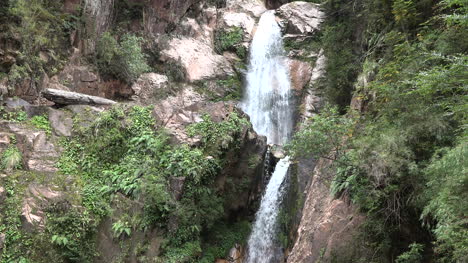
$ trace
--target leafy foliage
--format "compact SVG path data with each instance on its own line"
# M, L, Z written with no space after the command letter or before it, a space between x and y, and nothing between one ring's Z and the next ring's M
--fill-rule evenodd
M397 262L423 262L427 261L446 262L465 261L467 256L460 252L468 246L461 236L466 236L466 187L466 123L467 61L466 24L459 19L466 8L466 4L459 1L444 1L437 5L428 1L356 1L349 3L336 0L323 3L327 16L322 41L328 59L327 74L324 79L325 89L331 103L342 107L331 116L326 109L297 135L289 148L293 152L333 159L334 177L331 181L331 192L336 196L346 195L368 215L368 223L363 229L368 234L364 237L381 259L398 257ZM337 112L344 113L344 107L348 104L355 86L354 105L358 105L362 112L358 119L351 111L340 117ZM402 249L412 244L409 251L403 253ZM411 234L404 231L408 228L412 229ZM362 73L358 76L362 62Z
M63 63L63 57L66 55L63 48L67 43L67 38L72 30L78 22L78 19L72 15L64 13L60 2L55 1L41 0L10 0L9 3L9 8L6 15L11 25L8 29L9 34L19 37L21 45L20 51L16 59L17 63L12 67L10 72L9 81L14 84L19 82L26 78L38 79L43 72L52 74L56 73ZM43 59L45 54L48 59ZM43 57L39 56L42 51ZM10 22L15 20L15 24Z
M0 106L0 118L5 120L17 122L21 122L26 120L27 119L27 115L25 111L21 110L8 111L2 106Z
M16 146L12 145L5 149L2 153L1 162L1 166L0 168L3 170L10 171L14 169L21 169L22 167L22 153Z
M406 252L399 256L398 257L395 262L398 263L415 263L420 262L423 258L421 254L423 250L424 246L421 244L414 243L409 246L410 250Z
M146 58L141 48L141 43L143 39L134 35L128 34L123 35L119 43L112 34L108 32L105 32L97 43L97 66L102 73L108 74L130 83L134 82L142 73L148 72L150 68L147 63Z
M37 128L46 132L46 134L50 136L52 134L52 130L47 116L45 115L40 115L36 116L33 116L29 121L33 126Z
M217 52L221 54L225 51L231 51L236 53L240 59L244 60L246 58L247 52L246 48L242 45L243 39L243 29L239 27L233 27L232 29L226 30L217 31L215 34L215 48Z

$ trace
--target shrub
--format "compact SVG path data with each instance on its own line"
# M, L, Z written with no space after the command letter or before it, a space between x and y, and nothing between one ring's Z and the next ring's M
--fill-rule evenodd
M247 52L246 48L242 45L243 39L243 29L239 27L235 27L228 30L220 30L215 33L215 48L218 53L221 54L225 51L235 52L242 60L246 58Z
M404 253L397 257L395 263L416 263L421 262L423 258L421 254L423 251L424 246L422 244L414 243L410 245L409 246L410 250Z
M22 167L22 154L18 148L13 145L9 147L2 153L1 166L1 168L5 170L21 169Z
M43 115L38 115L40 116L35 116L33 117L29 120L32 125L37 128L46 132L46 134L50 136L52 134L52 130L47 116Z
M142 38L129 34L125 34L121 39L119 43L112 34L108 32L105 32L97 44L97 66L102 73L111 75L129 83L133 82L142 74L151 70L147 63L145 55L142 51L141 46Z

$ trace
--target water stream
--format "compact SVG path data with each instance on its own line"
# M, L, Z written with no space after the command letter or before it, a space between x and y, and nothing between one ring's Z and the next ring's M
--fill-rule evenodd
M293 124L293 103L290 88L291 84L287 67L280 28L275 20L274 11L267 11L262 15L250 49L250 62L247 77L247 85L245 97L239 106L248 114L256 132L267 137L268 143L282 145L287 142L291 135ZM285 157L278 162L262 197L260 207L256 214L255 221L248 242L247 254L244 263L277 263L283 254L277 240L278 228L277 219L284 192L283 183L287 175L289 166L289 158Z

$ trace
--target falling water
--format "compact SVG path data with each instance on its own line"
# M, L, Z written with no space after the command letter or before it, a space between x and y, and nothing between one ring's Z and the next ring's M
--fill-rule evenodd
M293 123L293 109L288 68L285 63L284 52L280 29L275 19L274 11L267 11L261 16L258 27L251 45L249 70L247 74L247 85L245 98L241 103L241 108L249 115L254 128L258 134L267 136L268 143L281 145L288 141L291 135ZM278 262L282 253L280 248L277 244L277 219L284 190L283 182L288 172L290 158L286 157L278 162L267 186L254 222L253 229L248 241L248 251L245 262L250 263L271 263Z
M240 106L249 116L255 130L259 134L267 136L268 143L277 144L283 144L290 137L293 123L291 102L290 81L287 66L285 62L284 51L280 29L275 19L273 10L264 13L260 19L258 27L251 45L250 54L250 63L247 75L247 85L245 97Z

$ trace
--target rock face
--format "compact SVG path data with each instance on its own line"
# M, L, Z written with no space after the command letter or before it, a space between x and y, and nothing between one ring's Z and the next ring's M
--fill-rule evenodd
M324 14L319 10L319 5L307 2L302 2L298 1L286 4L277 9L276 14L279 18L279 24L285 34L285 37L288 38L294 37L296 38L311 35L318 30L320 24L324 18Z
M1 123L0 132L4 132L15 135L17 141L17 145L23 154L23 163L26 169L34 172L53 173L57 171L55 163L59 155L59 153L55 146L51 143L48 137L44 131L38 131L17 123L3 122L5 123Z
M302 90L308 85L311 78L312 72L312 68L310 64L310 63L294 59L289 59L288 62L290 74L291 82L291 87L297 95L301 94Z
M52 190L49 186L38 185L33 184L28 187L27 196L24 200L22 209L21 218L23 227L28 231L31 231L44 228L45 224L45 214L43 210L47 203L50 203L58 200L62 195L60 192Z
M303 212L298 231L297 239L287 261L289 263L318 262L332 262L332 259L337 257L345 259L349 259L364 252L359 250L360 244L356 243L355 237L358 228L364 221L365 217L357 212L356 208L350 204L345 200L339 199L335 199L330 195L329 188L329 184L334 176L330 167L331 161L322 159L317 164L313 173L313 179L306 189L307 193Z
M169 83L167 76L155 73L146 73L141 75L135 83L131 87L134 93L132 100L140 102L144 104L147 104L155 102L158 99L162 97L163 93L167 92L167 90Z
M175 94L155 104L153 113L159 125L160 125L169 131L177 141L191 144L195 144L200 140L197 138L190 138L186 133L185 128L190 124L202 121L201 116L204 112L210 114L215 120L220 121L224 119L234 108L234 103L216 102L218 103L207 102L204 97L195 91L193 87L187 86Z
M168 48L161 52L161 60L167 63L174 64L181 68L187 81L191 83L209 79L222 79L234 75L234 71L227 59L220 55L214 53L213 49L208 46L203 42L189 38L174 38L168 42Z
M181 18L185 15L187 11L198 0L151 0L147 8L144 9L144 13L145 21L144 26L146 32L153 35L158 34L169 32L175 29Z
M318 83L319 79L323 76L325 69L326 59L323 53L323 49L319 53L318 57L311 74L310 79L309 88L305 90L305 94L303 96L302 103L303 107L302 108L300 120L301 126L305 124L309 118L313 116L318 113L319 109L323 106L323 102L324 104L322 93L318 87Z

